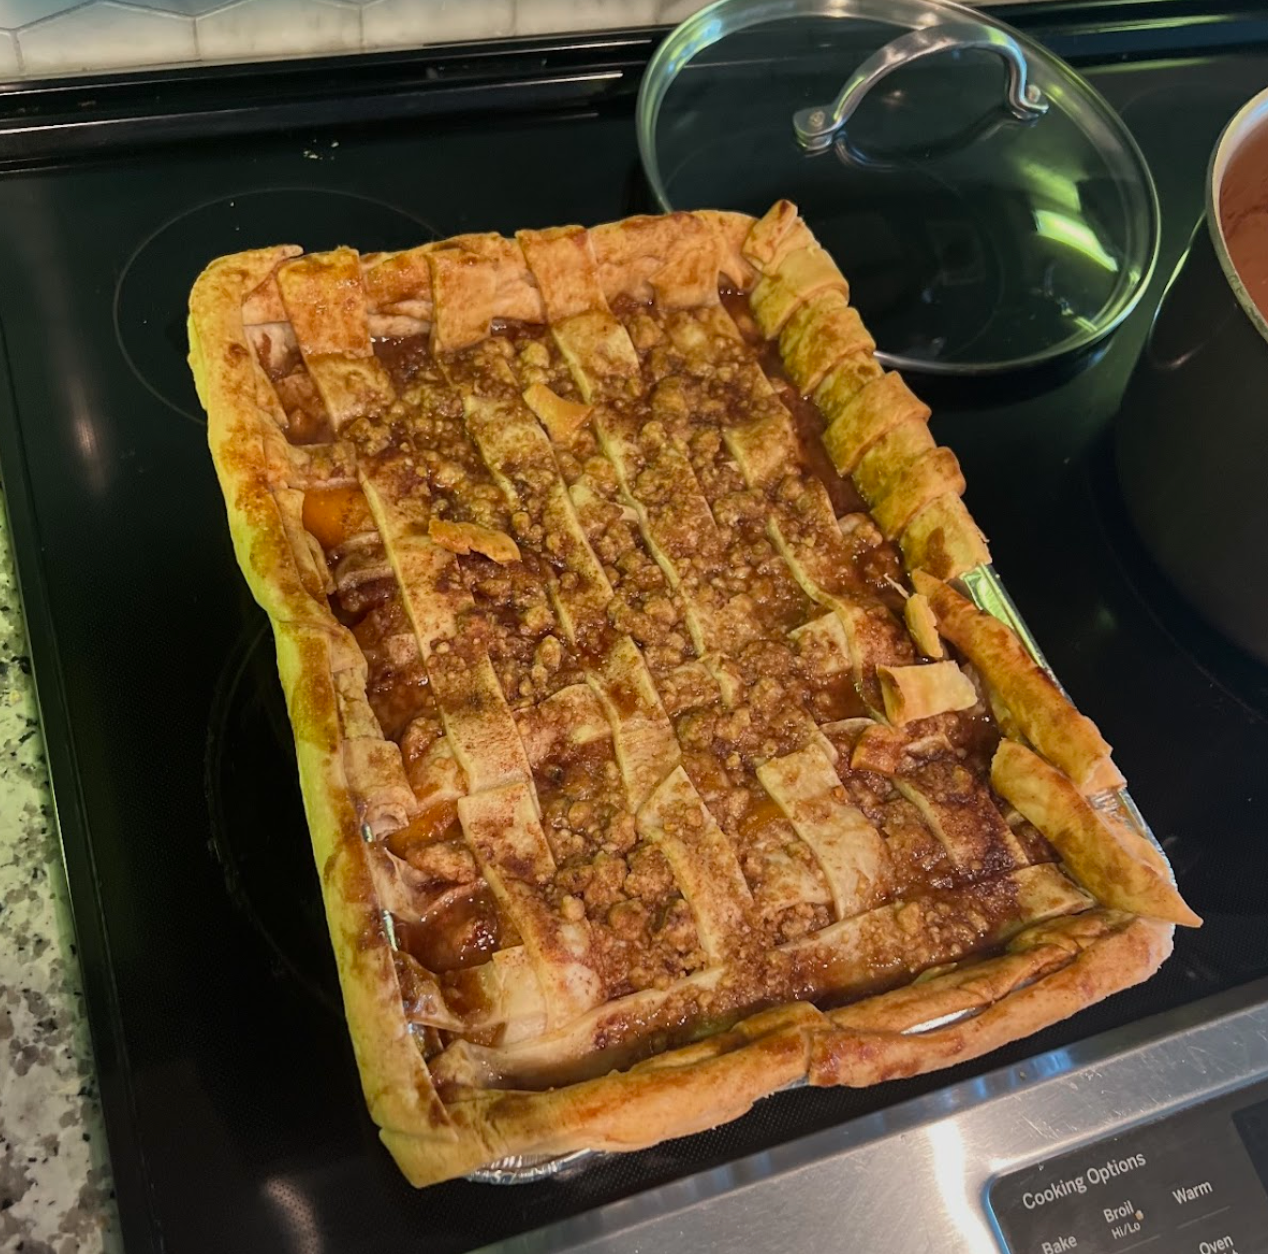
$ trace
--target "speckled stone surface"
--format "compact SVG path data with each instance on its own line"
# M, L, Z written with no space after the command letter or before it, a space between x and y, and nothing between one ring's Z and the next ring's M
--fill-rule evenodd
M52 805L7 531L0 514L0 1253L5 1254L117 1254L121 1248L59 843L52 819Z

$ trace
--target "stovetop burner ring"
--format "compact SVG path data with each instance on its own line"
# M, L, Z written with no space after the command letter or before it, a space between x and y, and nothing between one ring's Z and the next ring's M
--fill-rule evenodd
M274 971L282 978L293 978L334 1014L342 1016L341 1001L302 801L297 783L292 734L277 673L272 636L266 623L243 637L228 659L216 684L210 712L204 763L204 786L210 823L210 850L222 869L229 896L270 948Z
M201 268L220 255L292 241L314 252L349 244L363 251L390 251L412 247L441 236L427 221L395 205L355 193L313 187L249 189L186 209L162 223L135 248L119 275L113 301L113 320L116 342L131 372L148 391L176 413L201 426L205 422L187 362L186 314L189 292Z

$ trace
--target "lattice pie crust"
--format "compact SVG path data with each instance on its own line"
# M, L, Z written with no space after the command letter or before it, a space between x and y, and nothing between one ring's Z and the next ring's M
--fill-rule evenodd
M990 555L964 504L957 458L930 437L927 408L876 360L841 273L784 201L759 220L717 211L452 239L391 255L275 247L216 260L191 294L190 349L239 563L273 627L349 1025L369 1107L402 1171L419 1186L463 1174L506 1155L632 1149L720 1124L787 1083L866 1085L962 1061L1051 1023L1154 972L1170 950L1172 923L1195 924L1154 848L1113 812L1120 778L1105 744L1004 625L973 607L955 581Z

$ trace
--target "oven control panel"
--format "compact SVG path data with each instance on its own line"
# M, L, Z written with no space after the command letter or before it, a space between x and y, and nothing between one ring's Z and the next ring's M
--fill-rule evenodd
M1012 1254L1172 1254L1268 1254L1268 1085L1260 1085L1206 1102L1119 1135L1043 1161L994 1180L989 1189L989 1205L1005 1248Z

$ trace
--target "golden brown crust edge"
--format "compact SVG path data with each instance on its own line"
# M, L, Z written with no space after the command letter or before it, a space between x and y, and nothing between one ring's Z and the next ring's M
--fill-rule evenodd
M372 330L379 334L407 334L431 328L435 343L445 350L461 348L486 336L494 318L542 323L553 311L557 320L590 307L591 301L610 302L620 297L657 301L671 309L716 300L719 279L739 290L749 290L757 275L740 250L755 221L747 214L728 211L708 210L632 217L590 228L569 226L522 232L512 240L493 233L461 235L397 253L375 254L361 258ZM536 242L570 242L588 253L597 274L598 290L587 294L575 293L576 305L558 304L550 310L523 250ZM263 321L278 319L280 303L268 292L252 302L253 312ZM422 293L415 288L426 272L432 288Z
M270 420L256 409L253 353L247 343L240 312L242 299L290 250L276 249L223 258L205 270L192 292L189 331L191 368L208 417L208 439L224 495L235 552L252 591L273 624L280 676L294 733L302 791L349 1028L368 1106L377 1122L446 1134L448 1119L405 1020L394 965L357 818L343 775L340 726L331 652L340 628L329 609L306 592L264 469L262 424ZM260 462L249 455L259 448Z
M370 1109L402 1171L419 1186L460 1175L504 1154L559 1153L582 1148L628 1150L717 1125L742 1113L758 1098L808 1074L815 1083L868 1083L973 1057L1061 1018L1152 973L1168 952L1170 929L1138 920L1089 932L1066 967L1055 957L1040 971L1025 949L1027 936L1051 932L1051 924L1025 930L1003 958L968 962L935 991L980 1014L970 1021L907 1038L899 1028L860 1027L928 998L935 981L875 997L827 1015L801 1002L749 1017L726 1034L663 1054L627 1072L541 1093L481 1092L441 1104L402 1014L391 957L339 754L339 721L331 677L334 619L306 587L268 484L264 430L254 397L253 360L242 327L241 302L291 250L266 250L213 263L191 299L191 362L209 417L209 440L227 503L235 550L254 594L274 623L282 678L295 731L301 779L353 1041ZM1110 917L1097 910L1079 919Z
M913 586L926 596L936 616L939 633L959 649L1001 699L1029 741L1047 759L1064 772L1086 796L1123 788L1125 780L1111 759L1111 749L1091 720L1079 712L1006 624L978 608L950 586L922 571L913 573Z
M1114 993L1147 979L1170 954L1172 926L1110 911L1098 910L1022 930L1001 957L971 962L933 980L904 987L825 1013L806 1003L795 1003L748 1017L729 1032L660 1055L627 1071L541 1093L481 1093L449 1109L463 1136L452 1152L432 1139L387 1131L381 1136L408 1179L419 1187L474 1169L491 1158L524 1153L559 1155L586 1148L621 1153L714 1127L744 1114L757 1100L803 1078L816 1085L866 1086L968 1061L1057 1022ZM909 1036L906 1031L947 1014L968 1015L960 1021Z
M986 540L961 500L965 482L952 451L936 444L923 428L930 418L930 408L913 395L898 373L886 373L874 357L875 344L848 302L848 284L788 201L781 201L752 226L743 248L758 277L750 298L757 322L768 337L777 337L780 354L791 380L817 405L825 421L824 445L839 474L852 477L885 535L898 542L908 572L923 571L941 578L952 578L991 561Z
M1127 826L1117 815L1097 811L1065 775L1022 744L1006 739L1000 742L991 766L991 785L1050 841L1074 876L1103 903L1141 915L1186 926L1200 926L1202 920L1189 908L1169 880L1167 865L1144 837Z
M852 476L885 534L899 541L916 594L929 616L924 629L936 645L939 631L976 667L1017 726L1055 766L1015 744L1010 747L1032 759L1031 775L1043 773L1043 797L1050 822L1036 824L1063 851L1077 844L1081 856L1066 859L1079 882L1089 885L1103 903L1190 926L1201 922L1166 879L1167 867L1144 838L1130 831L1118 832L1085 805L1063 771L1088 795L1114 792L1126 785L1093 721L1079 713L1008 625L976 607L943 581L990 561L989 552L959 495L965 485L954 456L924 432L931 413L898 375L859 370L859 356L870 357L874 344L845 334L846 297L802 283L792 300L797 302L779 339L780 355L803 392L812 394L825 419L824 444L839 474ZM811 239L792 205L782 201L754 226L748 249L764 278L782 277L784 264ZM1022 763L1006 775L1016 792L1026 771ZM1131 873L1134 890L1124 889L1122 875ZM997 784L996 790L1016 805L1016 798ZM1061 839L1069 831L1077 836L1074 842Z
M973 1059L1060 1021L1105 998L1145 980L1159 968L1171 952L1173 927L1168 923L1099 911L1067 920L1064 928L1038 926L1021 935L1004 958L915 987L928 999L922 1008L890 1020L879 1006L865 1002L832 1015L833 1029L818 1036L811 1046L810 1071L811 1083L863 1086L919 1074ZM923 1033L903 1034L904 1019L915 1013L925 1020L941 1006L946 1014L972 1009L973 999L984 1008L946 1027ZM1098 922L1106 929L1084 946L1078 930Z

